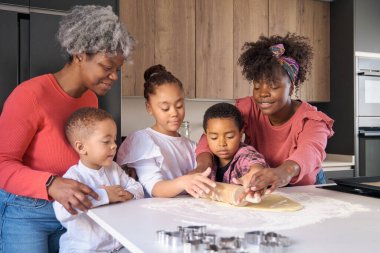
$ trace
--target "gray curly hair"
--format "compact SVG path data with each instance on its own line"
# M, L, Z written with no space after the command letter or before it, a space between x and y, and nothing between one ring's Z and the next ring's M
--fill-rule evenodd
M69 55L69 59L71 60L73 55L83 53L92 54L101 53L105 53L109 55L115 55L121 52L126 60L135 46L135 41L120 21L119 22L118 16L113 13L111 5L106 7L93 5L88 5L86 6L74 6L70 12L59 22L59 29L57 33L57 38L63 50Z

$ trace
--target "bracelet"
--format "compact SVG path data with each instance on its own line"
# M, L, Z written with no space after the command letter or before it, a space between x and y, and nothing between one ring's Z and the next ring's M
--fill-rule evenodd
M47 181L45 185L47 189L50 185L51 185L56 177L55 175L51 175Z

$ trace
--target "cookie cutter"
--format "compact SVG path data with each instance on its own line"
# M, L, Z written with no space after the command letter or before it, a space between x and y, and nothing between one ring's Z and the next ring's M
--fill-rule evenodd
M291 242L289 238L285 236L283 236L274 232L269 232L265 234L265 240L268 242L274 242L279 244L284 247L286 247L290 246Z
M177 249L178 247L182 247L183 243L183 240L179 231L170 232L162 230L160 230L156 232L159 243L167 247L174 248L172 249Z
M208 244L204 243L201 239L198 239L194 240L188 241L183 244L183 252L186 253L201 253L205 252L208 247Z
M184 253L245 253L255 248L259 250L258 253L282 253L284 248L291 245L291 240L287 237L274 232L252 231L246 232L243 237L219 237L218 243L216 239L216 234L208 233L207 232L206 226L191 226L185 227L179 226L177 231L170 232L163 230L159 230L156 232L159 243L169 248L178 250L182 247Z
M245 233L244 236L246 243L246 244L251 245L256 245L258 246L261 242L265 240L265 233L262 231L250 231Z
M283 246L280 244L276 242L270 241L264 241L260 243L259 248L259 252L262 253L283 253Z

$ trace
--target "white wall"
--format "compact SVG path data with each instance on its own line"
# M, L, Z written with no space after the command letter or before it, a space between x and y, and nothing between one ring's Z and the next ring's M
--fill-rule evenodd
M154 125L154 119L146 112L145 105L145 99L142 97L122 97L122 106L121 129L122 127L121 135L126 136L130 133L134 131L142 129ZM186 111L185 120L190 122L191 131L190 138L195 141L198 141L203 132L202 124L204 112L212 105L221 102L228 102L234 104L235 100L214 100L192 99L186 99L185 104Z

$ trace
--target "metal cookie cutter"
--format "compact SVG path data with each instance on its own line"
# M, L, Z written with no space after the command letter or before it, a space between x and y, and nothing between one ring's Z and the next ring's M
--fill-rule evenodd
M289 238L273 232L269 232L265 234L265 241L270 242L274 242L281 245L282 246L286 247L290 246L291 242Z
M162 230L158 230L157 233L158 241L162 244L168 247L174 248L181 247L183 241L180 232L177 231L173 232L169 232Z
M200 239L196 239L198 240L191 240L184 243L183 246L184 253L201 253L205 252L208 247L209 246Z
M278 243L274 242L266 241L264 241L260 243L259 249L259 253L282 253L283 251L283 246Z
M220 237L219 242L220 249L218 252L228 253L233 252L241 252L245 247L244 238L236 237Z
M191 240L202 239L202 237L205 233L206 235L206 226L191 226L185 227L179 226L178 229L179 233L180 232L183 239L183 241Z
M261 242L265 240L265 233L262 231L249 231L251 232L246 232L244 236L245 240L247 245L256 245L258 246Z

